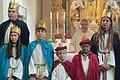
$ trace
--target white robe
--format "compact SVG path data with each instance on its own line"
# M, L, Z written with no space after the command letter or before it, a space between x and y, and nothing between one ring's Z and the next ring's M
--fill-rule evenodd
M57 65L57 67L53 70L52 75L52 76L51 80L71 80L71 79L66 72L64 66L61 64Z
M113 50L110 50L110 51L108 49L100 49L100 47L99 47L99 50L100 52L98 52L99 65L101 65L101 64L108 64L114 66L109 70L105 74L105 75L103 75L103 72L101 71L101 73L100 73L100 80L104 80L103 78L104 76L105 80L114 80L114 73L115 73L115 55L114 55L114 51ZM108 41L108 36L109 34L105 34L105 38L104 38L104 44L106 48L107 42ZM106 54L102 54L102 52L106 52ZM106 61L105 61L106 58ZM105 76L106 75L106 76Z
M45 76L48 77L48 71L45 59L44 58L41 47L39 44L37 44L35 49L34 49L30 60L29 69L29 74L37 74L37 76L40 74Z
M14 46L12 49L12 53L14 57L10 58L10 68L8 70L8 77L12 77L10 76L12 75L16 77L21 80L22 80L23 72L23 66L22 62L20 58L19 59L15 59L16 55L15 51L16 52L15 47Z
M84 60L84 56L82 54L81 56L83 69L85 73L86 77L87 76L89 64L89 59L87 55L86 60Z

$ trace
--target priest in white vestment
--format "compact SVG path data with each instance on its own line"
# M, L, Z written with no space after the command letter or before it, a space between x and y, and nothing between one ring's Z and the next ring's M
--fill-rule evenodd
M79 31L75 32L71 40L71 44L73 45L75 51L78 52L79 52L81 48L80 49L79 42L82 41L82 38L87 37L85 38L91 39L91 38L94 33L94 32L89 29L88 26L89 24L87 19L83 19L82 21L81 19L80 26L81 24L81 29ZM72 50L73 50L73 49L72 48ZM71 50L71 52L72 52L72 51Z

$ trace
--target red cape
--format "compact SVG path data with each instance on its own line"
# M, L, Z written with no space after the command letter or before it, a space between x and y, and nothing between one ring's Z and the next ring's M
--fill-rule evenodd
M74 56L72 63L72 68L73 74L72 72L73 76L72 80L99 80L99 76L100 74L99 69L99 65L97 57L95 54L90 53L88 56L89 56L89 65L88 69L87 76L85 75L83 67L85 66L82 66L81 54L78 54Z
M71 66L71 63L68 61L67 60L63 62L60 62L60 60L56 60L53 64L53 68L52 71L61 63L65 69L66 72L71 79L72 79L73 74L72 76Z

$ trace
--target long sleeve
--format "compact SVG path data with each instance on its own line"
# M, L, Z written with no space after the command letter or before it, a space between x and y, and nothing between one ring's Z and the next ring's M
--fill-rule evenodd
M32 74L37 74L36 67L35 69L33 58L31 57L29 65L29 75Z
M49 74L48 71L47 65L45 65L45 69L42 74L43 76L44 74L47 78Z
M104 63L102 60L103 60L102 57L102 53L99 53L98 51L98 53L99 65L105 64Z
M114 51L110 51L110 56L109 54L108 62L106 62L110 65L115 67L115 58Z

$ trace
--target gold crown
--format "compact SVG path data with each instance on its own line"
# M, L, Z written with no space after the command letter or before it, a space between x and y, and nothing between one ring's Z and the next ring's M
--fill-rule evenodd
M20 36L21 31L19 27L15 25L12 26L14 27L12 27L10 32L14 32L19 34Z
M44 21L40 21L36 27L36 29L41 28L45 28L46 30L46 23Z
M12 8L17 10L18 11L19 10L19 6L21 6L17 3L15 3L15 0L12 2L11 0L9 4L9 9L11 9Z

